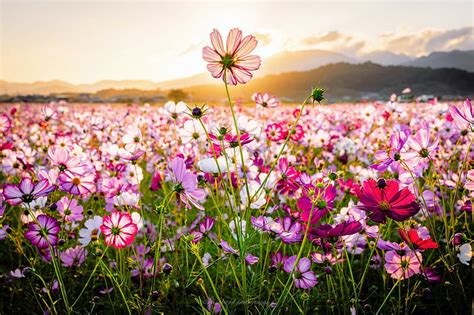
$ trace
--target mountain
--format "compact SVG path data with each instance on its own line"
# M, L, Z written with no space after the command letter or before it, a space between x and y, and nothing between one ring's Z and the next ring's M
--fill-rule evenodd
M373 51L375 52L367 53L360 57L361 61L370 62L376 63L382 65L400 65L411 61L414 59L411 57L406 55L393 53L388 51Z
M350 57L342 54L324 50L304 50L300 51L285 51L264 59L261 68L255 74L255 78L262 78L266 76L297 71L304 72L324 66L337 63L358 64L365 61L369 61L384 65L399 65L428 68L456 68L474 72L474 51L457 51L433 53L427 56L416 59L403 55L382 51L378 51L357 57ZM178 89L198 85L221 84L220 80L213 79L210 74L206 72L183 78L159 82L155 82L147 80L105 80L90 84L81 84L77 85L58 80L50 81L41 81L30 83L20 83L0 81L0 94L16 95L36 94L47 95L53 93L57 94L66 93L95 93L102 90L117 89L130 89L151 91L160 90Z
M432 69L402 66L383 66L368 62L361 64L340 63L323 66L313 70L298 72L291 72L257 78L244 85L233 87L231 92L234 98L241 98L245 101L249 101L252 93L266 91L289 101L301 101L310 91L312 87L320 86L326 89L330 101L339 100L345 98L386 98L392 93L398 93L406 87L410 87L416 95L425 94L448 96L474 96L474 73L456 69ZM193 100L208 100L213 99L219 101L226 98L222 86L204 85L186 88L185 91L192 96Z
M275 74L293 71L305 71L317 68L324 65L341 62L352 63L357 63L358 60L339 53L323 50L303 50L299 51L286 51L278 53L263 60L261 67L257 73L257 76L262 76L270 74Z
M474 50L465 51L455 50L448 52L434 52L426 56L421 57L409 62L404 63L404 65L419 67L442 68L453 68L462 69L467 71L474 72Z

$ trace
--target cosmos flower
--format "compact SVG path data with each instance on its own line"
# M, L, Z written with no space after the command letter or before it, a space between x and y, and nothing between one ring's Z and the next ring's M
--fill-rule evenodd
M408 138L404 133L398 132L393 134L390 138L390 143L389 147L385 150L380 150L375 153L375 157L380 163L373 164L371 167L381 172L385 171L392 163L401 160L401 155L400 153L406 142Z
M346 221L333 226L329 224L322 224L317 227L313 232L317 237L326 238L338 237L342 236L351 235L359 232L362 228L362 223L355 221Z
M374 222L381 223L385 222L387 217L397 221L403 221L418 213L420 208L416 201L416 197L411 191L406 188L400 189L397 181L380 179L377 181L371 179L364 182L361 187L356 188L356 193L361 203L358 207L362 210L367 211L369 216Z
M76 246L67 249L64 251L60 253L60 258L62 262L62 265L66 267L80 266L84 262L87 255L87 250L80 246Z
M87 174L81 174L81 175L73 173L70 171L64 171L59 176L59 185L62 190L69 193L76 195L82 195L91 193L95 192L96 188L95 182L95 174L91 173Z
M258 257L251 254L247 254L245 258L245 260L248 265L252 265L258 263L259 259Z
M11 121L9 117L5 114L0 114L0 132L2 133L6 133L11 127Z
M177 119L181 114L185 113L188 108L187 107L186 103L185 103L181 101L177 103L176 103L172 101L168 101L164 106L165 111L172 117L170 118Z
M97 240L100 232L100 226L101 228L103 222L103 218L99 216L95 216L92 218L87 220L84 224L85 227L79 230L79 242L83 245L81 246L86 246L93 240Z
M60 172L68 170L74 173L83 173L84 167L80 162L79 158L70 156L69 151L65 148L57 146L48 148L48 156L52 162L52 164L58 168Z
M82 212L83 212L83 208L82 206L78 204L77 200L73 199L70 199L66 196L64 196L56 203L58 212L59 212L66 222L82 221L83 217Z
M253 55L248 55L256 48L257 42L254 36L250 35L242 38L242 31L236 28L230 30L226 42L226 47L224 47L223 41L220 33L215 28L210 36L212 47L207 46L203 48L203 59L208 62L207 68L214 78L218 78L222 77L224 82L231 85L244 84L248 82L252 77L251 71L259 70L261 62L260 57Z
M54 190L55 190L56 186L51 185L47 179L43 179L35 183L30 178L24 177L18 185L13 184L9 184L5 185L3 190L3 194L5 201L12 205L16 205L22 203L29 204L40 197L47 196Z
M293 276L295 287L303 289L310 289L317 284L317 278L315 274L310 270L311 266L311 262L309 258L304 257L299 260L296 265L297 255L290 257L286 259L284 263L283 268L287 273L293 272Z
M409 251L401 255L395 251L387 251L384 256L385 260L385 270L389 273L392 278L399 280L407 279L421 272L421 268L422 256L421 254L413 251Z
M414 249L423 251L424 250L429 249L433 249L438 248L438 244L431 239L428 233L428 237L421 237L420 234L417 229L413 228L411 228L407 231L401 228L400 227L398 231L400 236L400 237L404 240L406 244L413 247Z
M185 204L187 208L191 209L191 205L193 205L200 210L204 210L203 206L198 202L205 198L205 191L198 186L197 176L191 172L187 170L186 165L184 159L177 157L171 161L171 178L174 183L174 190L179 196L181 201Z
M459 247L459 252L457 255L457 256L461 263L466 264L464 265L469 265L469 263L472 258L472 248L470 244L468 243L466 243L460 246Z
M259 106L265 108L273 108L278 106L279 105L279 101L276 97L271 95L268 93L256 93L252 96L252 100L254 100L258 107Z
M60 227L57 220L51 217L42 214L37 216L36 220L29 223L28 226L28 231L25 232L25 238L29 240L31 244L35 246L40 249L46 248L49 246L53 246L57 244L58 238L58 234L60 230Z
M105 238L105 242L107 246L112 246L118 249L123 248L131 244L134 240L135 236L138 231L137 225L133 221L131 216L127 213L122 213L118 211L115 211L110 214L104 217L102 226L100 227L101 231Z
M312 224L317 224L323 216L325 216L333 207L333 203L336 196L336 189L331 184L326 187L319 185L322 183L317 183L316 186L312 184L304 185L303 190L303 195L297 201L297 206L301 211L301 220L304 222L309 222Z
M459 106L455 105L451 105L449 109L451 115L457 127L462 130L474 130L474 113L472 105L470 99L467 98L463 103L463 104Z
M265 132L268 139L272 141L279 141L284 140L287 136L287 132L280 123L273 123L268 125L265 129Z
M402 153L402 158L406 161L408 165L414 168L415 167L419 166L419 164L423 162L427 162L427 160L435 158L435 153L438 149L438 145L439 139L435 138L432 142L430 139L430 132L427 124L425 124L421 129L417 131L415 135L408 137L407 144L408 148L406 152Z

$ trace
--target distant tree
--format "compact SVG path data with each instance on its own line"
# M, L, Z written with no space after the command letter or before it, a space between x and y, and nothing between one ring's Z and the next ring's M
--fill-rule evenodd
M180 89L172 89L167 95L169 99L176 102L181 101L185 101L188 99L189 95L184 91Z

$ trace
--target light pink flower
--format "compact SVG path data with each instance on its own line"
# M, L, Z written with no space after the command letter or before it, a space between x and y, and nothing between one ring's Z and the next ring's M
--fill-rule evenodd
M61 190L77 195L82 195L95 192L96 188L95 183L95 174L91 173L91 174L80 175L73 173L69 171L64 171L66 172L61 173L59 177L59 182Z
M392 278L400 280L401 279L406 279L412 277L412 276L421 272L421 264L422 258L421 254L413 251L407 251L404 255L400 255L395 251L387 251L385 254L385 270L390 274Z
M223 77L223 81L232 85L237 85L237 83L246 84L252 77L250 71L254 71L259 69L261 62L260 57L253 55L248 55L256 48L257 42L254 36L250 35L242 38L242 31L236 28L230 30L226 42L226 47L224 47L221 35L215 28L210 36L212 47L208 46L203 48L203 59L208 62L207 68L211 73L214 78L218 78Z
M279 101L276 97L269 94L270 93L266 93L260 94L262 93L257 93L252 96L252 98L258 106L260 106L266 108L271 108L275 107L279 105Z

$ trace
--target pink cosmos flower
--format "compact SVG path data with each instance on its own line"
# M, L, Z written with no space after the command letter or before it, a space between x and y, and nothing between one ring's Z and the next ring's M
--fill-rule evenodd
M59 176L59 183L61 190L77 195L82 195L91 193L95 192L96 188L95 181L95 174L91 173L82 175L76 174L70 171L63 171Z
M399 132L394 134L390 137L390 146L385 150L381 150L375 153L375 158L380 162L371 166L371 167L377 170L382 172L386 170L392 163L401 159L401 155L400 153L405 144L408 139L407 135L403 133Z
M469 129L474 129L474 113L472 105L470 99L466 99L461 106L452 105L449 109L451 115L457 127L462 130Z
M204 207L198 201L205 199L205 191L198 186L197 176L191 172L186 169L185 161L182 158L178 157L172 160L171 167L172 172L171 175L172 179L175 184L174 189L178 194L181 200L186 206L189 210L191 208L191 204L200 210L204 210Z
M296 263L297 255L292 256L285 260L283 268L287 273L291 273L294 269L293 275L295 287L305 289L310 289L317 284L317 279L315 274L310 270L311 266L311 262L309 258L304 257L299 260L297 265Z
M138 226L134 223L130 214L126 213L122 213L118 211L115 211L110 214L104 217L102 226L100 228L103 235L104 233L105 241L106 245L114 247L118 249L123 248L129 245L133 242L138 231Z
M421 270L422 254L413 251L409 251L402 255L399 254L395 251L389 251L385 253L385 270L390 274L392 278L399 280L406 279L411 277L416 274L420 274Z
M268 93L262 93L264 94L259 93L255 93L252 97L252 98L258 106L260 106L266 108L271 108L275 107L279 105L279 101L276 97L271 95Z
M25 234L25 238L29 240L31 244L35 246L40 249L46 248L50 245L55 246L58 240L58 235L60 228L57 220L46 215L41 215L37 216L36 221L33 221L28 224L28 230Z
M61 147L57 146L55 147L50 147L48 150L48 156L51 160L54 166L58 167L59 171L64 172L62 171L68 170L74 173L78 173L79 174L83 172L83 167L80 161L77 157L70 157L68 149Z
M6 133L11 127L11 121L9 117L5 114L1 114L0 117L0 132L2 133Z
M208 46L203 48L203 59L208 62L207 68L211 73L214 78L218 78L222 77L224 82L231 85L244 84L248 82L252 77L251 71L259 70L261 62L260 57L253 55L248 55L256 48L257 42L254 36L250 35L242 38L242 31L236 28L230 30L226 42L226 47L224 47L221 35L215 28L210 36L212 47Z
M83 248L80 246L77 246L66 249L65 251L61 252L60 257L63 266L68 267L79 266L84 262L87 255L87 250Z
M432 142L430 139L430 134L428 126L425 123L425 126L419 130L418 129L417 133L413 136L408 137L407 144L410 149L406 152L402 154L403 159L407 161L408 165L415 167L419 165L420 163L425 162L429 159L435 158L435 152L437 151L439 139L435 138Z
M82 212L83 214L83 208L82 206L78 204L77 200L73 199L70 200L68 197L64 196L56 203L58 212L59 212L66 222L82 221L83 217Z
M56 188L54 185L50 185L49 181L47 179L43 179L35 183L29 178L23 178L19 185L9 184L5 185L3 192L3 194L5 201L12 205L16 205L22 203L26 203L28 204L40 197L46 196Z

